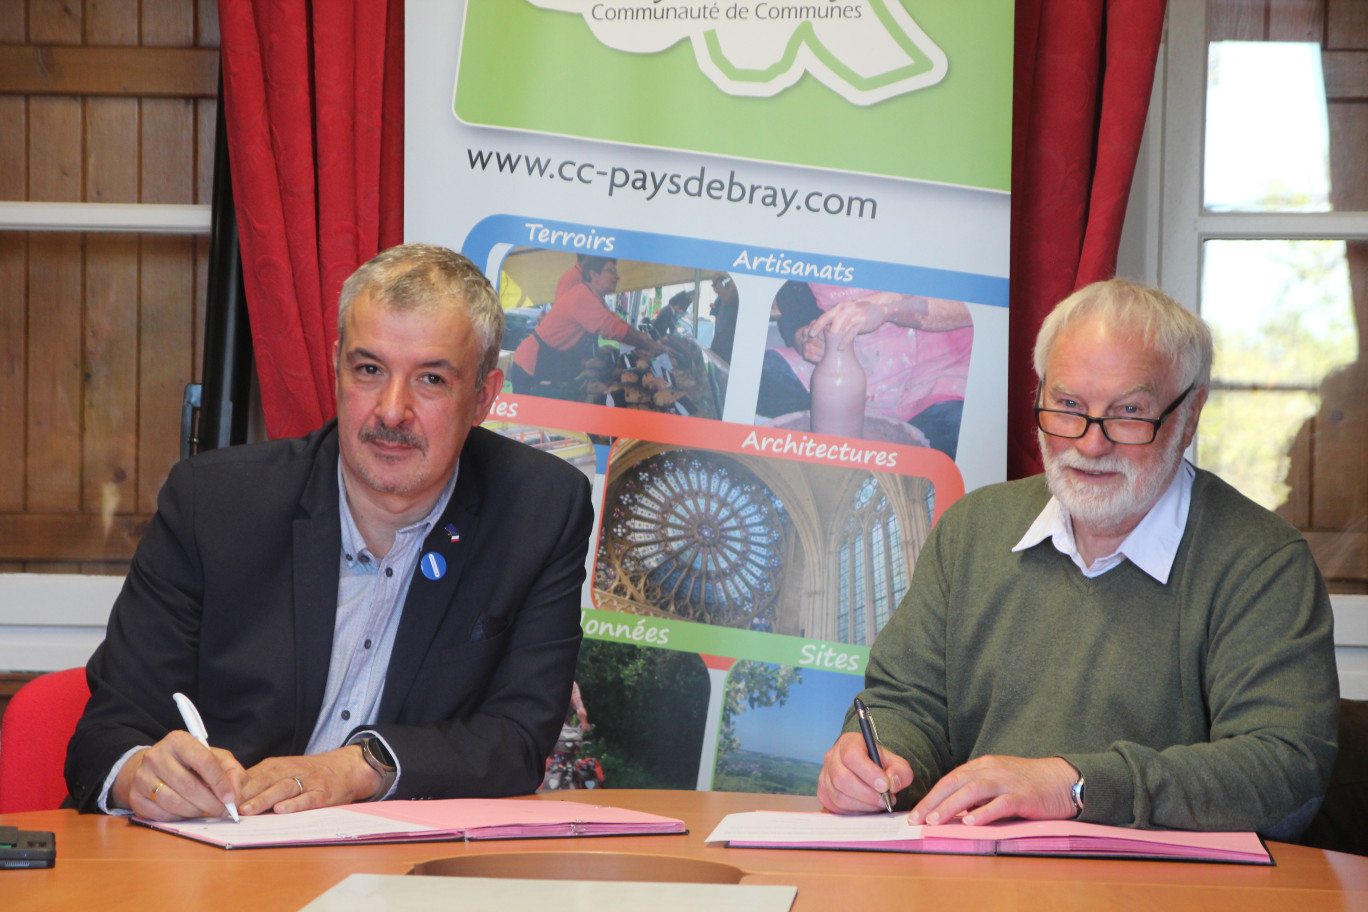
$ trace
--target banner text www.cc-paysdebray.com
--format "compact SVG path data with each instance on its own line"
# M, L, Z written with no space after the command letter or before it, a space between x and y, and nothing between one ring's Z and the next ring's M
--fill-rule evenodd
M729 169L725 178L709 173L707 166L700 166L697 172L660 171L615 165L607 166L567 159L558 162L548 157L466 148L470 170L499 173L534 179L552 180L604 188L608 196L633 192L649 202L661 196L683 196L737 205L758 206L773 210L776 217L805 212L827 216L874 220L877 216L877 202L874 198L816 190L805 190L743 180L734 169Z

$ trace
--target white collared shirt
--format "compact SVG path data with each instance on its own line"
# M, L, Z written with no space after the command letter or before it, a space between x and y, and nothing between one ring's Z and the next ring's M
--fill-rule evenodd
M1163 585L1167 583L1184 531L1190 507L1195 469L1184 459L1165 492L1114 552L1087 565L1078 550L1069 515L1062 504L1053 496L1012 551L1017 552L1033 547L1049 537L1059 552L1069 557L1087 578L1096 578L1127 559Z

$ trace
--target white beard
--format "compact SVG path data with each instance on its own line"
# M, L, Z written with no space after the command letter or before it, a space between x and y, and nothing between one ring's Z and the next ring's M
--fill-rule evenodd
M1114 455L1090 459L1069 448L1056 455L1046 444L1046 434L1038 431L1048 488L1054 497L1062 504L1074 523L1081 523L1103 533L1136 523L1152 508L1168 485L1182 457L1182 434L1175 432L1163 446L1162 458L1147 470L1142 470L1131 461ZM1072 476L1071 469L1096 472L1116 472L1124 476L1124 482L1103 487L1083 482Z

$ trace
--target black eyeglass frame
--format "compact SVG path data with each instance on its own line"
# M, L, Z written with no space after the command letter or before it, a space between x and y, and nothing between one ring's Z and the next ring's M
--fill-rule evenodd
M1034 411L1038 429L1048 435L1066 439L1080 439L1086 435L1092 424L1097 424L1106 440L1119 445L1148 445L1154 442L1163 423L1181 404L1194 389L1195 383L1189 385L1156 419L1118 416L1110 416L1096 417L1065 410L1044 408L1036 404ZM1140 422L1151 426L1152 432L1150 439L1145 441L1123 441L1113 439L1107 431L1107 423L1110 421ZM1075 435L1060 434L1047 430L1041 422L1041 413L1049 413L1065 415L1084 420L1082 431Z

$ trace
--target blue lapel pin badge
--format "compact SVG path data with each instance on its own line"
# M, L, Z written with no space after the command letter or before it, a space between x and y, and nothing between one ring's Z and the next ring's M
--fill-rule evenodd
M435 552L426 552L420 559L420 565L423 575L428 579L434 581L441 579L446 573L447 565L445 559L439 554Z

